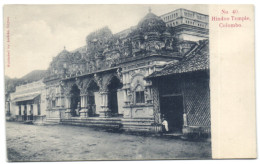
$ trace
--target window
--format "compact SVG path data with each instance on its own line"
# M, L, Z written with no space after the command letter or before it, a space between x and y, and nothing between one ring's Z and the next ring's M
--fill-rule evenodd
M136 91L136 103L145 103L144 96L144 91Z

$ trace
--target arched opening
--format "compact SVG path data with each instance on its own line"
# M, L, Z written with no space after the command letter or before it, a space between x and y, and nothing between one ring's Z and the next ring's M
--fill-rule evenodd
M79 116L80 104L80 90L76 84L75 83L72 87L70 92L71 96L71 115L74 116Z
M92 80L89 85L87 89L88 94L87 99L88 104L87 104L89 111L88 109L89 115L90 116L95 116L96 114L96 109L95 94L99 91L99 87L95 81L93 80Z
M118 78L114 76L111 80L108 86L107 86L109 94L108 92L108 106L111 111L112 116L118 116L119 109L117 108L119 108L118 101L119 96L118 95L118 89L121 89L123 85Z

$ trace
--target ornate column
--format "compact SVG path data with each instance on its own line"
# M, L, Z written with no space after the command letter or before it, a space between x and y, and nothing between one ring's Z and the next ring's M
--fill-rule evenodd
M124 102L126 106L128 101L127 93L127 89L123 89L124 97Z
M65 107L66 109L65 114L67 119L70 119L72 115L71 116L71 111L70 107L71 103L71 96L70 95L66 95L65 102Z
M79 113L80 113L80 117L85 118L89 116L88 114L87 101L87 94L81 94L81 109Z
M94 79L99 87L99 92L101 96L101 108L102 110L100 112L100 117L111 117L111 111L109 110L108 103L108 91L106 87L108 87L104 84L103 83L103 79L101 75L95 74L94 75Z
M124 88L124 100L125 106L129 106L131 103L131 96L132 94L130 88L126 88L125 90Z
M101 96L101 103L102 105L101 104L102 111L100 111L100 117L111 117L111 111L108 106L108 91L104 90L106 91L102 91L100 92Z
M153 103L152 94L152 82L150 81L146 81L145 88L145 100L147 104L152 104Z

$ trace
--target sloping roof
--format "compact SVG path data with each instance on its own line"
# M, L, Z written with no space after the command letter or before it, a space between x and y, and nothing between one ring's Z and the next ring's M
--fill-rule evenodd
M41 94L38 93L36 94L34 94L27 96L18 97L13 100L15 102L27 101L32 100L39 96Z
M180 62L166 65L162 70L158 71L155 72L148 76L147 79L156 77L168 75L185 73L189 72L193 72L203 70L209 70L209 42L208 40L204 40L200 42L199 45L189 52Z

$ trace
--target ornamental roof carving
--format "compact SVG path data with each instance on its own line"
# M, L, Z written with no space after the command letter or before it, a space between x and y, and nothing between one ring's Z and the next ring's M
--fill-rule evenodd
M138 23L137 30L140 32L144 32L142 33L151 32L159 32L161 33L165 31L166 29L166 25L165 23L161 18L150 12Z
M108 69L112 67L116 67L123 63L141 59L150 55L165 56L175 58L181 58L183 54L180 50L184 49L183 45L179 45L179 41L175 36L174 30L170 27L166 27L166 25L162 19L153 13L149 12L134 28L123 30L128 33L122 37L122 35L112 34L111 30L107 27L101 29L91 33L86 38L86 45L73 51L68 51L64 48L56 57L54 57L48 69L45 81L59 79L74 77L84 74L94 73L98 71Z
M161 70L153 73L147 77L147 79L154 78L162 76L177 74L181 74L190 72L203 71L208 71L209 69L209 40L202 40L204 41L200 41L198 45L195 47L188 53L185 56L181 61L176 63L172 63L167 65Z

